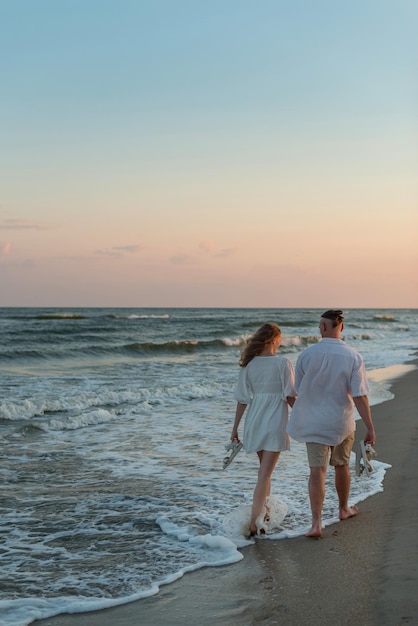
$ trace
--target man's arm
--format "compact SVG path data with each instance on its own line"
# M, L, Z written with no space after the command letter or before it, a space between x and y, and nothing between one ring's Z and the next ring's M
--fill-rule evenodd
M376 440L375 430L372 419L370 407L367 394L363 396L353 397L354 403L359 413L361 418L366 426L367 432L364 438L364 443L374 445Z

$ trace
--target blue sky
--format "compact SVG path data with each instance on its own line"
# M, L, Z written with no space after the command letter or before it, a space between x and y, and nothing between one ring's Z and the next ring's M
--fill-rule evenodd
M52 1L1 1L0 58L2 78L0 172L0 287L3 305L217 306L418 306L417 263L417 36L418 5L411 1L320 2L245 1Z

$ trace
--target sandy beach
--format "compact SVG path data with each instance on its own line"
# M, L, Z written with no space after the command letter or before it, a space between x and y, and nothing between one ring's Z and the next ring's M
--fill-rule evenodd
M34 622L37 626L174 626L187 622L203 625L267 625L282 624L287 626L328 625L394 626L418 623L418 545L417 534L418 502L417 497L418 457L416 447L418 440L417 406L418 402L418 368L393 382L392 388L395 398L372 408L377 435L376 449L379 459L392 465L384 479L384 491L359 504L360 514L352 519L326 527L320 540L302 537L275 541L262 539L243 550L244 560L234 565L202 569L186 575L174 583L161 588L159 594L139 601L96 612L64 615ZM357 430L357 441L364 432L361 421Z

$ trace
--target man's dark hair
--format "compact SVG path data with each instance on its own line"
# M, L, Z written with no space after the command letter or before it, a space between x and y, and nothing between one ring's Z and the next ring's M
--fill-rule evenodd
M338 309L339 310L328 310L321 315L321 318L323 318L331 320L334 322L333 327L335 327L342 323L344 319L343 311Z

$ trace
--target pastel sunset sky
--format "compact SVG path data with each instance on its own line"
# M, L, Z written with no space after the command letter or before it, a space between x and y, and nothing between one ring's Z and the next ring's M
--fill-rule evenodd
M418 73L418 3L411 0L63 0L0 0L0 54L1 76L0 123L0 306L389 307L418 307Z

